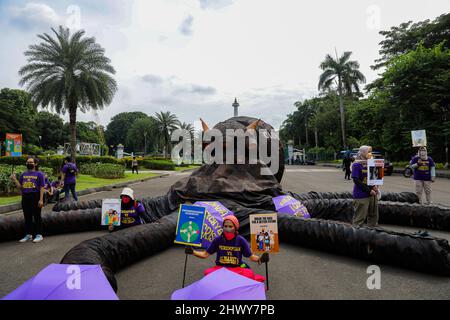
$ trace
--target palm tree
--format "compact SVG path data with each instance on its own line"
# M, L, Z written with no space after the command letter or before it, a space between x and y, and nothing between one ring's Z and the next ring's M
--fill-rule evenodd
M156 121L159 134L164 146L164 157L167 157L167 154L171 152L171 141L170 136L173 131L177 129L179 122L176 116L170 112L161 112L156 114Z
M336 60L330 55L326 55L325 60L321 63L320 67L323 71L319 80L319 90L326 90L330 89L334 86L336 86L338 92L340 104L341 124L342 137L344 149L347 149L345 130L345 114L343 98L344 100L344 94L350 95L354 92L360 93L359 83L365 83L366 80L364 76L359 70L359 63L356 61L349 61L352 52L345 52L339 59L336 53Z
M191 139L193 139L194 133L194 126L193 128L192 124L188 124L184 122L183 123L179 122L178 123L178 127L179 129L188 131L190 135Z
M91 109L98 110L111 103L118 86L112 76L116 72L110 64L110 60L104 56L105 50L90 37L84 37L85 32L81 30L71 34L70 29L60 26L58 31L52 28L54 38L46 33L37 36L43 41L37 45L31 45L25 53L28 64L21 68L19 72L21 79L20 84L26 86L35 104L46 108L50 105L58 114L69 112L71 137L71 156L75 161L76 153L76 118L78 109L85 112Z

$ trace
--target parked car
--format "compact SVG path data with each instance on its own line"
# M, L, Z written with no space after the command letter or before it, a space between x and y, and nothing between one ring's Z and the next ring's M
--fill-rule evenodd
M393 165L381 152L377 151L372 151L372 154L375 159L384 159L384 170L385 176L391 176L393 173L394 166ZM359 149L354 149L350 151L341 151L340 153L342 159L346 154L350 152L350 156L354 158L357 156ZM342 168L342 164L341 163L340 168Z

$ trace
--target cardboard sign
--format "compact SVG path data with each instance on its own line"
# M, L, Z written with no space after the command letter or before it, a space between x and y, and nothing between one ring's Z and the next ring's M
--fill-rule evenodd
M22 155L22 134L15 134L7 133L6 136L6 142L5 140L6 148L6 156L17 157L21 157Z
M118 199L104 199L102 202L102 217L101 221L103 226L120 226L121 222L121 201Z
M175 243L197 247L201 247L203 231L203 227L206 214L206 208L199 206L185 205L181 205L179 211L176 234Z
M384 159L371 159L367 161L367 185L372 186L374 186L383 185L384 179Z
M279 251L278 227L277 220L277 213L271 214L264 214L250 215L250 221L251 243L252 252L257 253L278 253Z
M418 130L416 131L411 131L413 148L414 147L422 147L422 146L426 147L427 145L426 130Z

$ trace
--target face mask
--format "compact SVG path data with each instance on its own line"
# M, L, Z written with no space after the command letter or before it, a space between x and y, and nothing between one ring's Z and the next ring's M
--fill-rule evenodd
M224 233L223 233L226 239L226 240L230 241L230 240L234 239L235 235L235 233L234 232L230 232L224 231Z
M30 170L34 169L34 164L27 164L27 169Z
M122 203L127 204L129 204L131 201L132 200L128 197L123 197L122 199Z
M373 154L372 153L368 153L366 158L368 159L372 159L373 158Z

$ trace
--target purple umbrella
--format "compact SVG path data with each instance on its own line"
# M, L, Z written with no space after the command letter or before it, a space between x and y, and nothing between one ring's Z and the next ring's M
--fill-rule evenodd
M51 264L10 294L4 297L2 300L119 300L99 265L73 265Z
M205 207L207 213L204 224L203 229L202 248L208 248L213 240L217 237L222 234L222 224L225 217L230 215L234 215L234 213L228 209L221 203L217 201L212 202L197 202L193 205Z
M172 295L171 300L266 300L265 289L264 283L258 282L245 277L230 271L225 268L222 268L206 276L202 279L183 289L175 291Z
M280 196L272 199L276 209L278 213L285 213L305 218L307 219L311 217L307 209L301 202L290 196Z

